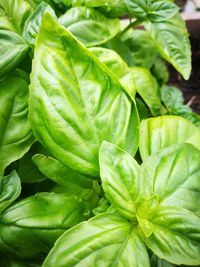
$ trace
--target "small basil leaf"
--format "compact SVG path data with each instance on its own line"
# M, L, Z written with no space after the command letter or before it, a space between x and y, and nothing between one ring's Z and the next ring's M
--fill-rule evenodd
M186 80L189 78L191 70L191 57L190 44L186 27L180 15L178 13L168 21L161 22L157 22L153 23L149 21L144 23L144 27L151 36L155 43L162 57L172 64L176 69L177 71L181 73Z
M32 122L32 127L36 136L46 149L50 151L53 156L63 164L79 172L96 177L99 175L99 169L98 158L99 148L103 140L109 141L122 147L125 146L131 111L131 101L116 78L112 74L95 56L84 47L67 31L53 20L47 12L44 17L36 47L31 78L29 107L30 109L30 118Z
M155 1L157 2L153 2L148 11L148 13L147 17L150 21L155 22L165 21L169 19L175 15L179 10L178 6L175 4L171 2L165 1Z
M124 1L127 6L128 10L130 14L137 18L144 19L146 18L147 14L148 11L151 5L151 0L124 0Z
M32 134L31 127L28 118L28 84L21 78L13 77L15 78L8 77L7 79L0 83L0 104L1 108L0 121L0 175L3 175L5 168L12 162L22 157L29 149L34 141Z
M149 157L142 165L142 168L140 174L140 182L144 185L141 189L141 193L144 199L152 196L153 195L157 195L159 200L160 206L164 207L169 206L174 206L186 209L200 217L200 181L199 177L200 173L200 151L190 144L180 144L178 145L174 145L167 148L163 149L158 153Z
M10 22L10 25L9 30L22 34L24 25L28 17L30 16L33 11L31 4L28 3L30 2L23 0L1 0L1 4L0 4L4 10L4 16L6 16L8 21Z
M136 66L143 67L149 69L151 68L156 59L158 52L153 41L150 36L146 31L142 30L133 30L131 29L121 37L124 44L128 47L130 52L128 65L131 66Z
M164 109L161 103L160 96L160 92L159 87L155 79L149 70L139 67L132 67L131 70L132 70L132 74L134 78L136 89L139 94L150 109L153 116L160 115L164 110Z
M13 171L11 174L3 177L0 177L0 213L6 208L14 201L17 199L21 192L21 184L20 179L16 171Z
M136 204L138 197L140 189L139 188L139 166L135 160L128 153L121 149L107 142L103 142L100 149L99 159L100 167L100 174L103 188L105 192L107 198L120 214L127 219L134 220L136 216Z
M23 36L24 38L29 44L34 45L35 45L35 41L38 34L39 30L42 20L45 11L46 12L50 13L55 19L56 17L54 10L46 3L44 2L43 1L26 21L23 32Z
M118 54L112 50L98 47L94 47L89 49L103 64L105 64L112 73L121 83L125 90L129 95L132 99L134 99L136 91L133 74L132 74L131 70Z
M59 23L65 27L74 35L85 45L88 47L95 46L106 42L114 37L120 30L120 24L118 19L111 19L107 18L102 14L98 11L94 9L85 7L75 7L68 10L64 15L59 18Z
M132 228L131 224L116 214L110 214L107 213L98 215L86 222L80 224L65 232L58 240L55 244L54 248L52 249L42 265L44 267L51 267L55 266L59 267L63 266L67 267L76 265L83 266L92 267L96 266L101 267L107 267L111 266L116 267L149 267L149 261L147 252L145 246L136 229Z
M191 265L199 265L200 263L200 218L191 213L186 210L173 207L157 207L155 210L148 214L144 214L144 218L140 219L139 220L141 230L141 234L143 239L149 248L157 255L161 258L178 265L182 264ZM151 234L147 236L145 233L145 228L148 228L148 231L151 230Z
M0 77L3 76L15 68L24 58L28 52L29 51L29 47L23 39L17 34L16 33L4 30L0 30Z
M191 143L200 150L200 133L199 129L190 122L182 117L166 115L167 116L162 116L154 118L150 118L142 121L140 127L140 132L139 147L141 156L144 161L148 156L157 152L162 148L170 146L174 144L185 143Z
M66 194L44 193L38 193L38 194L22 200L6 209L0 216L0 247L1 251L7 253L12 251L12 254L25 259L38 257L43 258L48 252L58 237L67 229L87 218L84 213L84 203L77 198L67 196Z

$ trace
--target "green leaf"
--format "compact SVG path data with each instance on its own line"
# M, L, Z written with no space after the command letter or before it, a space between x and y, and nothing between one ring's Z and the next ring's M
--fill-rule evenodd
M161 22L157 22L153 23L149 21L144 23L144 27L151 36L161 55L161 56L174 66L177 71L181 73L185 80L189 78L191 70L191 55L190 44L186 27L180 15L177 12L177 15L167 21Z
M58 160L64 165L76 170L81 173L93 176L98 176L99 172L98 156L99 148L104 139L122 147L126 144L127 133L131 111L131 101L124 91L120 83L104 65L90 52L78 42L71 34L56 23L47 12L44 17L35 51L35 55L33 63L33 70L31 75L30 96L30 117L35 135L47 150Z
M167 116L162 116L154 118L150 118L142 121L140 127L140 132L139 147L141 156L144 161L148 156L157 152L162 148L170 146L174 144L185 143L191 143L200 150L200 130L187 120L183 118L178 116L174 116L166 115Z
M175 15L179 10L178 6L175 4L171 2L165 1L152 1L152 5L150 6L150 10L148 10L148 14L147 16L148 20L152 21L153 22L157 22L166 21Z
M163 208L157 207L151 214L147 214L140 221L141 234L143 239L149 248L157 255L161 258L175 264L198 265L200 264L200 218L191 213L186 210L173 207L167 207ZM144 231L147 226L150 231L151 228L151 234L147 236Z
M23 39L17 34L16 33L4 30L0 30L0 77L3 76L12 70L23 60L27 53L29 49L29 47Z
M104 43L113 38L120 30L120 26L119 19L111 19L107 18L102 14L96 10L91 8L83 7L75 7L68 10L64 15L59 18L59 23L69 30L72 34L76 36L82 43L88 47L99 45Z
M44 13L47 12L51 14L55 19L56 17L54 10L47 4L48 3L42 2L27 20L24 27L23 34L24 39L30 44L33 45L35 45L35 41L38 34L39 30L42 20Z
M0 4L4 10L4 20L9 21L10 26L9 29L20 34L22 34L24 26L25 23L27 19L31 14L33 10L31 5L27 2L29 1L21 0L1 0L1 2ZM1 26L1 21L0 24Z
M0 266L5 267L41 267L41 265L39 264L33 263L32 261L30 262L25 261L13 258L8 257L10 256L0 255Z
M63 266L68 267L72 266L103 267L107 267L111 266L116 267L149 267L149 260L145 245L138 234L136 229L132 228L130 223L120 217L116 214L109 214L105 213L96 216L87 222L84 222L74 227L63 234L58 240L53 248L45 260L42 266L45 267L51 267L55 266L59 267Z
M41 259L46 255L58 237L67 229L87 218L84 213L84 203L77 198L67 196L66 194L44 193L40 193L36 195L22 200L6 209L0 217L0 251L7 253L11 252L12 254L25 259L38 257Z
M150 9L151 4L151 0L124 0L124 1L127 6L129 13L133 16L137 18L144 19L146 18L149 7Z
M21 184L20 179L16 171L13 171L11 174L3 177L0 177L0 213L6 208L14 201L17 199L20 194L21 190Z
M103 142L100 149L99 159L100 169L100 174L103 188L107 198L110 202L122 216L130 220L134 220L136 216L136 205L138 197L140 191L139 186L139 166L135 160L128 153L121 149L107 142Z
M192 111L192 110L189 106L185 105L184 104L184 98L182 92L177 88L173 86L166 86L166 85L161 88L161 98L167 109L170 115L178 115L183 117L189 120L195 125L200 128L200 116Z
M22 157L29 149L34 141L30 125L28 118L28 112L27 108L28 104L28 84L21 78L14 78L8 77L7 79L0 83L0 107L1 105L0 122L0 175L3 175L5 168L12 162Z
M159 85L159 86L163 86L163 84L164 84L168 81L169 77L169 73L168 68L165 62L162 58L158 56L154 62L154 63L151 68L151 71L153 75L156 79ZM161 94L161 98L163 102L162 96ZM161 93L162 95L162 92Z
M153 255L151 259L151 267L175 267L175 265L168 262L162 259L161 259L154 254Z
M81 174L75 171L70 168L65 166L61 163L55 159L51 157L39 154L38 154L33 157L33 161L41 172L47 177L56 183L60 185L65 187L67 193L72 195L76 195L81 198L88 198L90 195L95 193L94 190L99 191L98 187L97 182L88 179L88 177Z
M151 68L156 59L158 52L153 41L152 40L149 34L143 30L133 30L131 29L121 37L124 44L128 47L130 52L128 65L131 66L136 66L143 67L149 69Z
M160 91L157 83L155 79L149 70L139 67L132 67L131 70L132 70L132 74L134 78L136 89L139 94L150 109L153 116L160 115L163 111L163 109L160 98Z
M132 99L134 99L136 91L136 89L133 75L131 70L118 54L112 50L98 47L94 47L89 50L104 64L105 64L112 73L121 83L125 90L129 95Z
M142 168L140 174L140 182L144 185L141 189L141 195L145 200L154 195L158 196L159 205L162 207L166 207L173 206L183 208L188 210L200 217L200 178L200 151L190 144L177 144L179 145L174 145L167 148L163 149L158 153L151 156L142 164Z

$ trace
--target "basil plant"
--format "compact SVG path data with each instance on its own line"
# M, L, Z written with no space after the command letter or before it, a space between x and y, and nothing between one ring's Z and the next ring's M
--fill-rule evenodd
M166 61L188 81L191 71L191 52L189 38L185 23L180 15L178 6L172 0L92 0L0 0L0 102L1 106L0 119L0 267L129 267L151 267L200 266L200 116L191 110L185 103L181 92L175 87L167 85L169 76Z

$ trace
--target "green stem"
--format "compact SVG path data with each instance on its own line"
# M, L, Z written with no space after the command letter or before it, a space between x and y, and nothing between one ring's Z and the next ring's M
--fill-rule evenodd
M119 35L120 37L124 35L130 28L133 28L139 25L141 22L140 20L136 20L132 22L126 27L125 28L125 29L119 33Z

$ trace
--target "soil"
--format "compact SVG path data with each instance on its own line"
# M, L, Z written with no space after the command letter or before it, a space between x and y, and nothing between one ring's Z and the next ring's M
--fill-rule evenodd
M173 68L173 67L169 66L170 76L169 83L170 85L174 85L179 88L183 93L185 101L186 104L191 107L193 111L199 114L200 114L200 30L196 31L196 30L192 32L191 30L194 29L194 26L196 27L198 22L199 26L200 28L200 26L200 21L196 22L190 31L191 33L190 39L192 48L192 72L189 80L185 81ZM189 25L190 27L193 25Z

